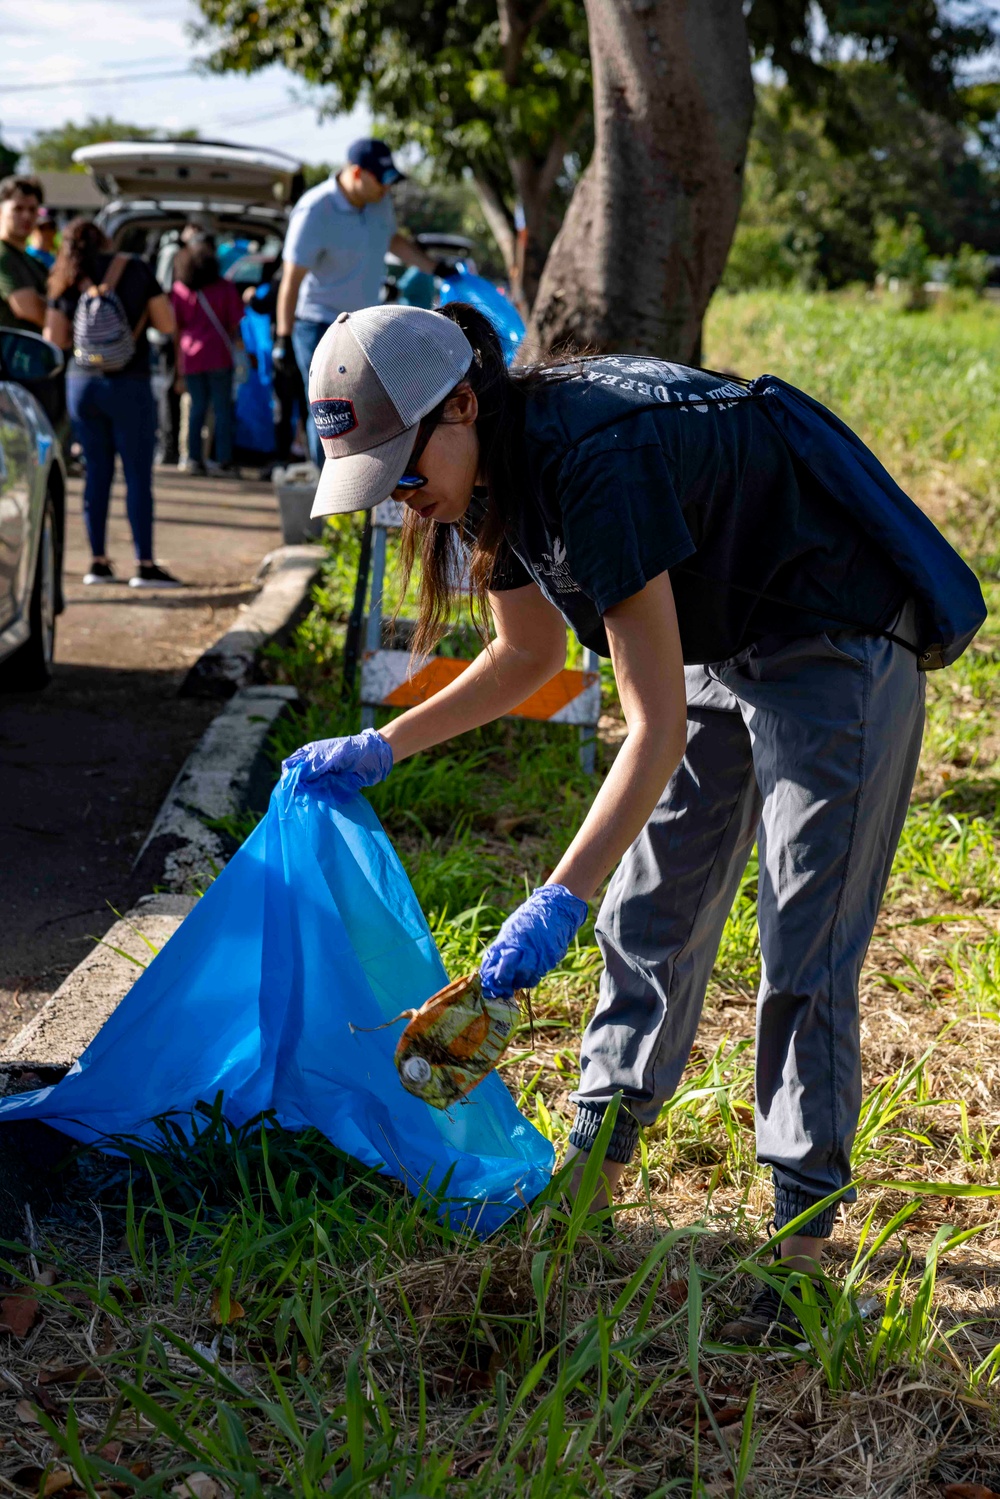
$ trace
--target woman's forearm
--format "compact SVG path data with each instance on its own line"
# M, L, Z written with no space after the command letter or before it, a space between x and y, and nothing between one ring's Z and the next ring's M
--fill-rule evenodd
M497 640L450 684L425 702L409 710L380 731L392 748L395 762L499 718L519 705L560 670L564 656L558 660L553 652L527 653Z
M685 715L682 707L668 723L645 725L631 730L576 836L551 875L549 883L561 884L584 900L590 901L607 875L615 867L648 820L685 750Z

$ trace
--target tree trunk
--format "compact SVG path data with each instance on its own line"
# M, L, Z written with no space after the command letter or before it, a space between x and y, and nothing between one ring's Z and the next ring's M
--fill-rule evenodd
M702 317L723 270L738 216L754 98L742 0L586 0L594 78L595 151L577 188L542 275L529 332L528 349L534 353L571 346L611 352L634 352L681 360L692 359L699 345Z

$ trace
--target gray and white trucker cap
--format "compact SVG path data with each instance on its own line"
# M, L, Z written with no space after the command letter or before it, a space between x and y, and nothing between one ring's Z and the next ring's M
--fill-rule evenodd
M390 496L404 472L414 446L419 423L461 380L472 364L473 349L459 326L438 313L409 306L381 305L339 314L318 345L309 370L309 402L325 458L311 513L312 517L370 509Z

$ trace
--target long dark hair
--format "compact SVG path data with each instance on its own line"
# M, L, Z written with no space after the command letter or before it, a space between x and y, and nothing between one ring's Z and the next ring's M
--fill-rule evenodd
M469 595L473 622L485 644L489 637L489 610L487 597L504 537L513 527L528 478L524 458L524 405L531 388L553 377L550 368L536 366L512 372L508 369L498 335L489 319L469 304L455 302L440 311L461 328L473 349L473 362L460 384L470 386L479 401L476 428L480 449L479 469L486 485L476 492L476 518L473 535L466 524L423 521L408 508L403 519L401 549L402 597L418 556L420 561L419 615L412 645L414 656L433 650L447 626L448 619L458 597L462 555L468 549ZM416 443L424 442L444 417L448 396L422 420Z
M97 257L110 252L111 247L106 235L93 221L83 217L77 217L64 229L59 252L48 279L48 296L54 300L76 285L84 276L95 279Z
M178 251L174 261L173 272L174 279L193 291L202 290L222 279L213 241L206 237L200 237L193 240Z

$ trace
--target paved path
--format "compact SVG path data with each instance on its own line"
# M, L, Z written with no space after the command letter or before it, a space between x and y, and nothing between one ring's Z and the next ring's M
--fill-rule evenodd
M174 593L147 593L118 585L84 588L81 579L89 558L82 525L80 480L71 481L65 574L67 608L57 624L56 678L44 693L0 698L0 1041L22 1025L130 902L131 863L176 772L219 705L176 697L189 664L233 621L239 604L254 595L253 579L262 556L282 541L270 487L256 482L195 479L164 468L156 472L156 559L191 586ZM116 484L108 549L120 575L129 578L132 551L121 486Z

